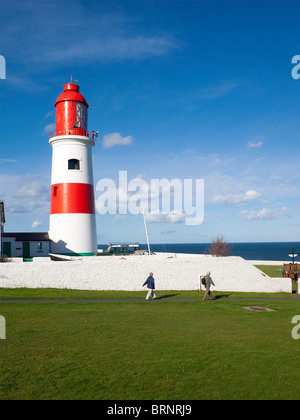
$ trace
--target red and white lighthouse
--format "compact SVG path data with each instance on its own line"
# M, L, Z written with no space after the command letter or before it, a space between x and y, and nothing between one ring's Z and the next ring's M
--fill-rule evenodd
M88 105L84 97L79 91L79 86L72 82L64 85L64 92L60 94L55 104L56 110L56 128L55 135L50 138L49 142L52 147L51 203L49 236L52 241L51 252L66 255L94 255L97 251L96 225L92 159L92 148L95 144L94 139L89 137L88 130Z

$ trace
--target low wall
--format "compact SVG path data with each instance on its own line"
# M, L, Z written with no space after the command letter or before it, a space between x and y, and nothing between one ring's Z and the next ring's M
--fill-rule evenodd
M291 280L286 278L271 278L263 273L247 261L239 257L213 257L201 255L160 253L154 256L107 256L91 257L68 261L50 261L46 258L36 259L32 262L17 263L13 262L0 264L0 287L15 288L23 287L32 288L61 288L87 290L112 290L139 291L143 290L143 284L150 271L154 273L157 290L197 290L200 286L199 277L209 271L215 284L212 290L220 291L265 292L271 293L280 292L292 293L292 287Z

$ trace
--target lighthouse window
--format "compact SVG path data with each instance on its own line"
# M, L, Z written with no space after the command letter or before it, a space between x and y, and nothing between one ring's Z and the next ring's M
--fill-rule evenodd
M87 107L86 105L80 102L76 102L76 123L74 127L84 129L82 130L87 130L87 117L88 119Z
M68 162L68 169L71 170L80 170L80 161L77 159L69 159Z

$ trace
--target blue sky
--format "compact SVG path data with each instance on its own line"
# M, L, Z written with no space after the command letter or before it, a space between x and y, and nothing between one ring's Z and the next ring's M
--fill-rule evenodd
M281 241L298 241L300 224L300 156L299 149L300 81L292 78L292 58L300 53L299 20L300 2L278 1L131 1L73 1L0 0L0 54L6 58L6 80L0 80L0 197L6 203L6 231L47 231L49 226L51 161L49 135L55 121L54 102L71 76L79 82L81 91L89 103L89 130L99 130L99 137L93 150L94 182L104 178L118 180L119 171L128 171L128 179L139 177L149 182L154 178L205 179L205 220L199 226L188 226L179 219L150 218L148 226L151 243L208 242L217 235L222 235L232 242ZM146 242L142 216L97 215L98 243L132 240Z

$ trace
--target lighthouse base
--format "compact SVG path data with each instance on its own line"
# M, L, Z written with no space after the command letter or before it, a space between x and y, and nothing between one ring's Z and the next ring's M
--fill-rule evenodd
M50 217L50 222L49 237L51 240L51 253L63 255L84 256L91 256L97 254L97 248L96 225L95 215L87 214L52 214Z
M78 256L84 257L95 256L95 252L91 253L80 253L62 252L53 252L49 254L51 256L49 257L57 255L72 257L80 257Z

